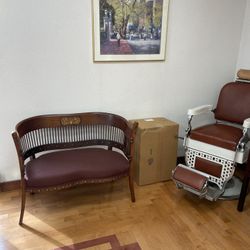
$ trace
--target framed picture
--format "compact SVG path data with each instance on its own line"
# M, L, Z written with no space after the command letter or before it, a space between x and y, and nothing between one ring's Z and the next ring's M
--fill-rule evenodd
M169 0L93 0L93 47L94 61L134 61L157 60L165 60L166 38L167 34L168 8Z

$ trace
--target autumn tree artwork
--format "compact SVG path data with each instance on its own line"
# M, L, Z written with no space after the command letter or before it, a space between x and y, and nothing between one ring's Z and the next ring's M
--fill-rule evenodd
M96 47L99 46L98 51L100 56L125 55L133 55L140 59L143 55L147 56L152 55L160 56L164 51L165 43L167 15L166 10L168 5L167 0L94 0L95 4L94 12L98 11L95 15L99 21L95 20L96 23L95 32L99 32L98 39L99 44L95 44ZM126 59L126 57L119 57Z

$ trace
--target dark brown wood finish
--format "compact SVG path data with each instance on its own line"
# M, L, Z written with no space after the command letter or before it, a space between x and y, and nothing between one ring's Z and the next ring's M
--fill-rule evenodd
M21 177L21 186L22 194L21 211L19 224L22 224L23 217L25 206L26 192L36 192L67 188L84 183L96 183L112 181L128 175L129 181L129 186L131 194L131 201L135 201L133 182L133 177L132 164L134 148L133 144L137 127L137 123L131 124L124 118L115 114L95 112L87 113L44 115L29 118L22 121L17 124L16 129L12 134L15 144L19 161ZM113 147L121 150L129 161L129 173L102 179L82 179L62 185L52 186L41 188L33 188L27 187L25 177L25 165L27 161L31 161L36 158L36 154L43 152L54 150L60 150L70 148L76 148L88 146L95 146L98 145L107 146L107 150L112 150Z

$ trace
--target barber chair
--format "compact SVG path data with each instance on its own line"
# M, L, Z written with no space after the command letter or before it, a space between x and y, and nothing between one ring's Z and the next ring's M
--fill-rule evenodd
M249 153L250 145L249 139L250 121L250 84L242 81L237 81L228 83L224 85L220 92L216 108L212 109L212 105L206 105L187 110L188 126L184 140L185 156L185 164L179 164L172 173L172 178L178 187L191 192L197 195L201 198L205 198L211 201L215 201L223 195L229 182L233 177L237 164L246 165L246 169L243 184L240 190L241 193L238 208L239 212L243 210L245 198L250 175L250 166L247 165ZM192 129L192 122L194 118L198 120L199 115L214 112L215 123Z

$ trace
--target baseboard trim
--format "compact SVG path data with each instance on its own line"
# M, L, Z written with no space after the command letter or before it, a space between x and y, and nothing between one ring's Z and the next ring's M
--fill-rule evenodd
M14 180L16 181L12 181L0 183L0 191L2 192L15 190L20 189L20 180Z

